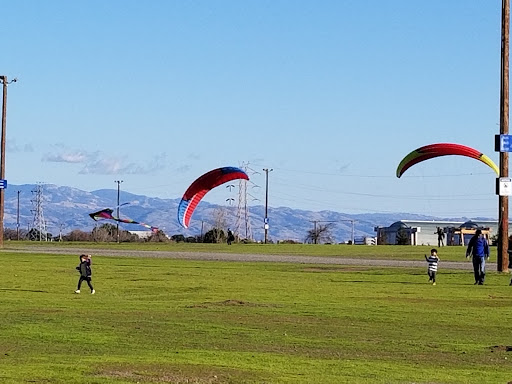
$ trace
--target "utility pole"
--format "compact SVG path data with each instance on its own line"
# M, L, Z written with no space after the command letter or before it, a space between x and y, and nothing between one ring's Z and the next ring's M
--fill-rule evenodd
M344 219L339 221L346 221L351 222L352 228L351 238L352 244L353 246L355 243L355 220L353 219Z
M124 181L122 180L116 180L113 182L117 183L117 217L119 220L120 216L120 184ZM120 243L119 223L119 221L118 220L117 223L117 243Z
M317 223L327 223L326 227L325 227L327 230L327 226L331 223L335 223L338 221L332 221L326 220L320 221L322 220L310 220L310 222L314 223L314 233L315 235L313 239L314 243L314 244L318 244L318 240L319 234L317 230Z
M22 192L18 190L17 193L17 239L19 242L20 238L20 192Z
M314 220L312 221L314 224L314 236L315 234L313 241L314 239L314 244L317 244L318 236L317 230L317 226L318 220Z
M266 173L266 182L265 203L265 208L264 229L264 243L267 244L268 232L269 227L268 220L268 173L274 170L266 168L262 170Z
M504 135L508 135L509 131L509 40L510 18L510 0L502 0L501 51L500 100L500 134ZM509 258L508 251L509 229L508 231L509 221L509 207L508 196L499 196L499 235L497 265L497 269L501 272L508 272L508 264ZM509 159L508 152L500 152L500 177L504 178L508 178L509 172L508 168Z
M7 102L7 85L13 82L17 82L16 78L9 82L7 76L1 75L0 78L0 82L3 86L2 113L1 125L0 156L0 179L5 181L5 160L6 138L6 124ZM0 247L3 247L4 227L4 211L5 201L4 188L0 188Z

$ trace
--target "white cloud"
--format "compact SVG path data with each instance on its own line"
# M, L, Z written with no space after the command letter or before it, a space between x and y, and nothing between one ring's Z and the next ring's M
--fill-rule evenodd
M107 157L100 153L97 159L86 163L84 167L78 173L83 174L119 175L150 174L165 168L165 154L156 155L149 163L142 164L133 162L127 163L125 158Z
M43 154L42 161L47 162L63 163L82 164L83 166L77 173L82 174L113 175L134 174L150 174L165 168L166 164L166 154L164 153L157 155L147 163L131 162L124 156L112 156L99 151L93 152L89 152L78 150L72 150L61 144L53 145L54 152Z
M26 153L30 152L34 152L34 148L33 148L32 144L25 144L21 145L16 142L16 140L10 140L10 141L6 143L6 150L9 152L14 153L18 153L22 152Z
M187 165L183 165L176 168L176 171L179 173L184 173L188 172L191 168L191 166Z
M118 159L108 158L102 158L87 162L84 166L79 172L79 174L101 174L105 175L114 174L118 174L120 169L122 168L120 161Z
M74 163L84 163L87 159L88 155L84 153L78 152L66 152L62 153L47 153L42 156L42 161L47 162L53 162Z

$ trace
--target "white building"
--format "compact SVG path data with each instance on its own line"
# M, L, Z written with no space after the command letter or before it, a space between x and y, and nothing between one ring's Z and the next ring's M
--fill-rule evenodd
M444 245L466 245L474 231L478 228L482 229L483 233L489 238L498 234L499 226L497 221L470 221L464 222L460 221L424 221L402 220L394 223L387 227L375 227L374 229L377 233L377 244L382 245L386 244L391 245L397 244L420 245L438 246L438 239L437 228L442 228L445 234L444 239Z
M137 235L139 238L144 240L147 239L153 235L153 232L151 231L139 230L141 231L134 230L136 231L132 230L127 232Z

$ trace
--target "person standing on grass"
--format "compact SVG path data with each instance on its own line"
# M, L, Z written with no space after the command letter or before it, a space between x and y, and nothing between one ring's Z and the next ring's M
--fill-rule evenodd
M228 228L227 235L227 244L230 245L231 245L231 244L235 239L235 238L230 228Z
M470 239L466 253L466 258L472 257L473 269L474 269L475 285L483 285L485 278L485 264L489 257L489 246L487 241L481 230L477 229L475 233L471 239Z
M437 254L437 250L435 249L431 249L431 251L430 256L425 255L425 258L428 263L428 270L429 282L432 282L432 285L436 285L436 277L438 266L439 260L440 260Z
M86 281L91 291L91 294L95 294L95 291L92 285L91 280L92 271L91 268L91 255L83 254L79 256L80 260L80 264L75 268L80 272L80 276L77 289L75 293L79 294L82 282Z
M444 246L444 239L445 235L444 231L441 227L437 227L436 233L438 237L438 247Z

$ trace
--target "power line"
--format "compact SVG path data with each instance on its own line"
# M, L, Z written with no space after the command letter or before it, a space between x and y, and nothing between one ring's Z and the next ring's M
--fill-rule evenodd
M324 176L336 176L342 178L346 177L351 178L377 178L392 179L396 179L396 175L392 171L392 175L372 174L374 175L361 173L362 174L350 174L338 172L325 172L313 171L301 169L294 169L274 167L274 169L285 172L293 172L302 174L306 174ZM412 175L412 174L404 176L403 178L432 178L455 177L480 176L487 175L494 175L494 172L470 172L468 173L438 174L426 175Z

